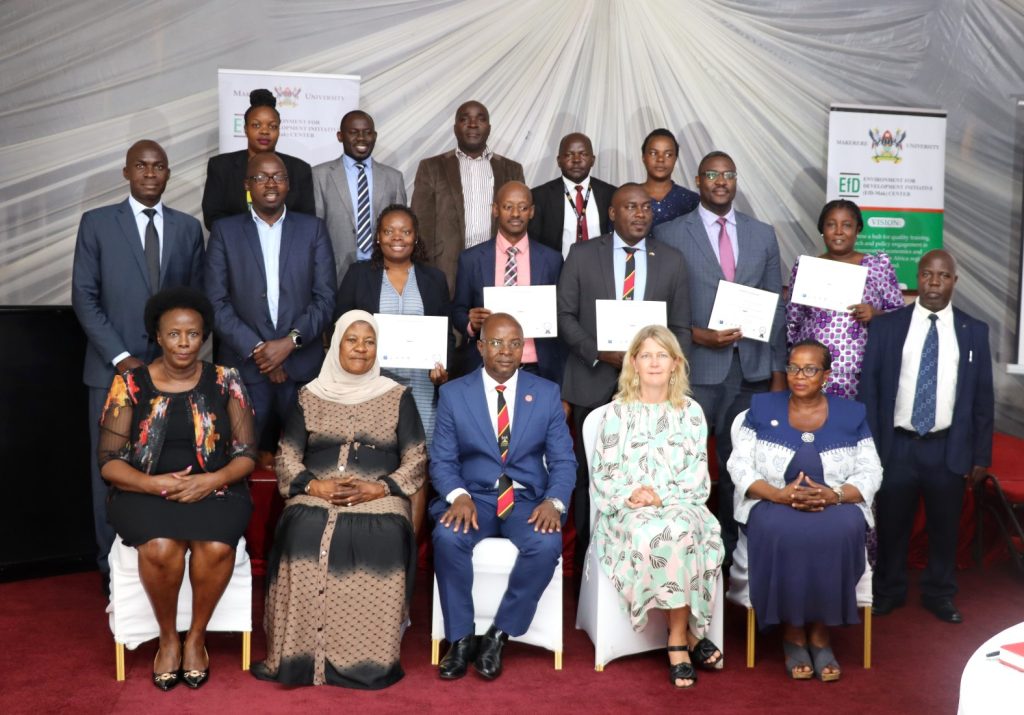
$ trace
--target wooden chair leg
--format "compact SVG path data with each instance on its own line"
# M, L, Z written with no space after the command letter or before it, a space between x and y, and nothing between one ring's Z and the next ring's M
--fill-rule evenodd
M755 661L756 627L756 615L753 608L747 608L747 647L746 662L747 668L753 668Z
M439 658L440 640L432 639L431 644L431 664L436 667L439 663Z
M596 672L603 672L604 668L604 664L602 663L598 663L600 664L595 664L595 668L594 668Z
M124 644L115 641L115 651L116 681L121 682L125 681L125 667Z
M249 671L251 662L251 631L246 631L242 633L242 671Z
M562 660L563 652L560 650L554 652L554 668L557 672L562 670Z
M870 606L865 606L863 623L864 627L864 669L871 669L872 643L872 615Z

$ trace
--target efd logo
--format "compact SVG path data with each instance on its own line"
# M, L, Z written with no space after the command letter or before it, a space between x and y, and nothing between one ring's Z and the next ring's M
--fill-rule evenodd
M859 174L854 173L840 172L838 179L838 188L839 198L855 198L859 197L861 188L861 178Z

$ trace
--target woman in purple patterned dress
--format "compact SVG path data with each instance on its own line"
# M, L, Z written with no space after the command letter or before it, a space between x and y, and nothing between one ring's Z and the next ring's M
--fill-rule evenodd
M787 342L791 346L803 340L816 340L826 345L833 355L832 376L825 388L826 394L852 399L856 398L867 335L867 325L875 315L905 306L904 301L890 258L884 253L866 254L855 250L856 239L864 225L859 207L851 201L840 199L828 202L822 210L817 225L827 249L820 257L866 267L868 271L862 302L850 307L848 312L833 311L789 302L786 309ZM790 287L795 283L799 264L799 256L792 268Z

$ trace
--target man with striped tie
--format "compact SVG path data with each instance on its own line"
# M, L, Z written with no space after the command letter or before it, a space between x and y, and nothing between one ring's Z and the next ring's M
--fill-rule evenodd
M502 672L502 650L509 637L520 636L529 629L540 598L551 579L562 551L561 529L575 480L576 463L557 384L520 369L524 342L522 328L512 316L495 312L483 321L477 343L484 367L441 387L430 459L431 480L438 494L429 507L435 523L433 534L435 572L449 650L440 664L440 678L452 681L465 675L469 662L484 679L496 679ZM477 638L472 593L474 548L481 539L499 536L510 539L520 552L495 618L484 635Z
M396 169L371 158L377 137L373 118L364 111L354 110L344 114L336 137L343 147L342 157L314 166L312 172L316 215L325 221L334 253L339 285L351 263L371 259L377 218L385 206L407 203L403 174Z

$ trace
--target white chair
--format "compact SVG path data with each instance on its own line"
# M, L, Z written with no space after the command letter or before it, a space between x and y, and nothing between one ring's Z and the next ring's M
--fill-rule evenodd
M652 609L649 613L648 623L640 633L634 631L628 614L624 610L618 593L600 565L593 542L591 542L587 550L578 607L576 628L587 632L595 647L595 671L602 672L606 664L618 657L658 649L667 647L667 623L662 611ZM719 648L723 654L715 667L720 669L724 666L723 609L723 579L720 571L718 578L711 625L707 635ZM601 422L608 404L595 409L584 421L582 438L588 461L588 473L592 475L592 456L596 443ZM592 526L597 521L592 490L590 520Z
M518 551L511 541L505 538L484 538L476 545L473 555L474 582L472 591L477 635L484 634L492 622L508 585L509 575L518 556ZM539 602L535 616L527 632L510 640L541 647L554 652L554 668L561 671L563 648L562 561L560 557L555 571ZM439 599L437 581L434 577L431 637L432 641L431 663L436 666L439 662L441 641L444 637L444 621Z
M747 641L746 664L747 668L753 668L755 661L756 627L756 615L751 603L749 593L749 562L746 536L741 527L737 545L733 553L733 563L730 569L730 586L725 598L735 604L747 609ZM856 587L856 596L858 607L863 608L864 642L863 664L865 669L871 669L872 621L871 607L873 602L872 587L873 572L869 560L865 557L865 571ZM733 440L735 444L738 430L746 414L744 410L734 421L732 428Z
M138 573L138 551L123 543L120 536L116 536L108 559L110 566L110 599L106 611L109 615L109 624L115 640L116 681L125 681L124 649L134 650L138 645L159 636L159 628ZM209 622L208 631L242 632L242 670L248 670L250 666L252 619L252 588L251 569L244 538L239 539L233 574ZM192 611L192 593L188 575L189 552L186 552L185 576L179 594L176 626L179 631L185 631L190 627Z

